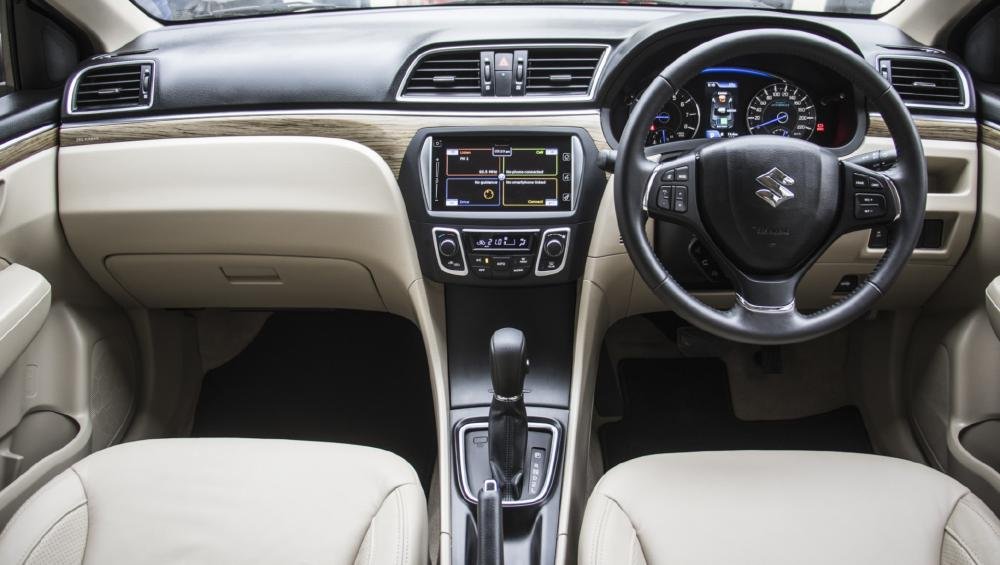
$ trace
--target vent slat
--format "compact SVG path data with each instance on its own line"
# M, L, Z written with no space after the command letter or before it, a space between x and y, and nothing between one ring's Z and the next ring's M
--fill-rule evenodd
M567 95L585 95L590 92L603 52L603 48L588 47L568 48L543 48L529 49L528 58L528 71L526 75L526 96Z
M968 95L963 90L963 84L956 68L939 60L929 59L905 59L886 57L881 64L883 73L887 72L890 83L904 101L910 104L922 104L943 107L962 107Z
M78 78L72 97L72 112L83 112L138 109L148 107L151 101L153 64L146 62L138 63L124 62L86 70Z
M422 96L441 95L467 95L480 92L480 73L479 50L457 51L424 57L413 70L408 78L403 94L417 94Z

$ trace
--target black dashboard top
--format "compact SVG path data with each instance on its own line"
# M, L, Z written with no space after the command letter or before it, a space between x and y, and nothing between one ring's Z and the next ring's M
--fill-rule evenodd
M735 10L625 6L468 5L410 8L374 9L332 13L300 14L169 26L146 33L114 53L110 60L149 59L156 61L156 94L153 106L140 115L232 111L362 107L424 110L435 109L433 102L397 102L396 95L407 68L421 54L434 47L489 43L516 44L582 41L606 44L612 48L598 82L596 101L569 102L558 105L528 99L489 109L545 110L608 107L620 100L621 85L633 79L642 54L683 38L704 40L734 30L768 26L800 29L822 34L860 53L874 63L877 56L890 50L884 46L920 46L897 28L873 19ZM86 61L80 68L109 61L107 56ZM477 109L475 104L448 106L448 110ZM63 116L67 121L93 119L93 116ZM130 118L138 114L133 112L104 117Z

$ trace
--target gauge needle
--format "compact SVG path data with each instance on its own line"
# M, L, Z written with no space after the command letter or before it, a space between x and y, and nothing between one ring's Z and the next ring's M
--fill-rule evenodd
M750 129L756 129L764 127L771 125L775 123L784 123L788 121L789 115L785 112L780 112L776 117L769 121L755 126Z

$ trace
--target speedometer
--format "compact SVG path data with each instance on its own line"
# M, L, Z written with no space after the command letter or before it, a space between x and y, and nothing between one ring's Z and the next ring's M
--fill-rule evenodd
M669 101L654 118L653 122L650 126L646 144L648 146L666 143L672 141L690 139L695 136L700 126L700 109L691 95L685 89L679 89Z
M797 86L787 82L781 82L767 86L758 92L751 100L747 110L747 126L750 134L768 134L799 138L807 141L815 132L817 119L816 109L809 95Z

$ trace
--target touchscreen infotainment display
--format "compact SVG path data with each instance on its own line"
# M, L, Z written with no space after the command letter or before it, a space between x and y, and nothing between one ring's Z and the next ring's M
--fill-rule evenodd
M535 136L492 138L476 136L437 137L432 140L431 161L432 209L438 211L568 211L572 209L573 171L572 140L570 136Z

